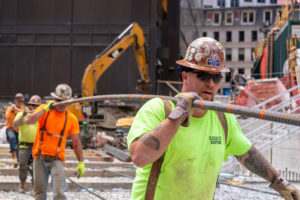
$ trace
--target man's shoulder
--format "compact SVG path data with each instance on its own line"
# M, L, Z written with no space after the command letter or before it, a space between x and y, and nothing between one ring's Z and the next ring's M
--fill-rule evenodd
M143 105L147 106L161 106L163 103L163 99L156 97L158 98L153 98L148 101Z
M42 110L46 105L47 104L42 104L40 105L36 108L35 112Z
M23 115L23 111L19 112L16 114L15 120L16 119L17 119L22 116L20 115Z
M7 107L6 111L9 111L13 109L14 107L11 105Z
M140 119L140 116L142 119L146 117L146 118L151 117L151 118L155 116L161 116L163 119L164 113L164 104L162 99L158 98L153 98L145 103L138 112L136 116L136 118Z
M76 116L70 111L66 111L68 112L68 119L69 117L72 121L77 122L78 122L78 120Z

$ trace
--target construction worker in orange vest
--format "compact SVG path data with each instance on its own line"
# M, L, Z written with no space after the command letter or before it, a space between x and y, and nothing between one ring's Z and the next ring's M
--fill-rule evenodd
M13 127L15 128L19 128L19 139L18 137L19 145L18 149L19 163L19 173L20 185L19 192L21 193L25 193L25 185L27 177L27 176L29 169L32 176L32 169L31 171L30 167L32 163L32 149L34 141L36 136L38 125L37 123L29 125L28 126L25 122L26 115L28 114L28 111L22 111L24 112L19 112L16 116L13 122ZM30 111L34 111L40 104L41 106L41 97L37 95L33 95L30 99L28 103L27 103L30 109ZM33 184L33 178L32 180L32 186Z
M55 99L47 104L44 104L38 107L34 113L29 114L26 120L26 124L33 124L38 122L39 128L35 140L32 153L33 157L34 191L36 200L45 200L47 197L48 178L51 173L53 184L53 198L57 200L60 199L66 199L64 192L66 187L64 167L65 161L65 146L68 135L70 134L72 141L74 152L79 162L76 171L78 173L78 177L82 177L85 172L83 157L82 147L79 136L79 126L78 119L72 113L67 110L65 105L59 106L53 108L52 103L72 99L72 90L68 84L59 84L51 95Z
M6 119L6 133L8 141L10 145L10 151L13 161L14 161L13 166L15 168L17 168L17 156L18 136L18 132L19 132L18 128L13 128L12 125L13 122L15 117L20 111L29 110L23 103L24 103L24 97L22 93L17 93L15 96L15 104L13 104L7 108L5 115Z

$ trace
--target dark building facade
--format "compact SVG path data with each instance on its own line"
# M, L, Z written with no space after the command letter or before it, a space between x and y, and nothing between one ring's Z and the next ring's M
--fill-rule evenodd
M137 22L143 29L147 42L149 69L149 75L153 83L146 93L154 93L156 86L158 52L162 49L167 49L167 57L176 60L179 49L178 34L179 24L164 22L161 12L160 0L149 1L145 0L72 0L45 0L41 1L35 0L12 0L8 1L0 0L0 98L12 98L16 92L32 95L37 94L45 96L55 89L56 85L60 83L70 84L74 92L80 94L81 82L85 69L103 49L109 45L131 22ZM97 82L97 94L131 93L135 92L136 81L140 78L138 69L133 52L129 48L119 59L115 61ZM177 46L173 44L172 51L165 47L170 43L162 44L162 40L171 36L177 39ZM160 78L169 79L168 70L161 70ZM172 16L179 7L179 0L176 0L175 8L167 14ZM168 63L163 56L161 60L164 64L164 68L168 69ZM176 17L179 19L179 12ZM160 35L165 37L158 37Z

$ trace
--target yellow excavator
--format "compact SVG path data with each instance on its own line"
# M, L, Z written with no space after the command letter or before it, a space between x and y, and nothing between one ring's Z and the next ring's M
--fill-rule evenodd
M98 55L96 57L94 61L86 67L84 74L81 84L81 97L93 96L95 93L95 88L98 80L109 67L124 53L127 48L132 47L137 63L141 78L138 82L137 90L140 91L147 89L151 81L148 75L148 65L146 53L145 42L146 42L143 31L137 23L133 22L106 48ZM88 103L82 104L72 104L68 106L69 111L73 112L79 120L83 120L87 116L90 118L96 118L97 112L97 108L92 109L92 104Z

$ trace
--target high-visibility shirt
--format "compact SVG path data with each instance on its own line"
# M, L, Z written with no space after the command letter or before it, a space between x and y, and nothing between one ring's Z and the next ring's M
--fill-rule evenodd
M38 126L38 123L32 124L26 124L25 120L27 117L27 116L22 119L20 124L19 127L19 133L18 137L19 143L25 142L26 143L34 143L35 138ZM19 112L16 116L14 121L15 121L21 118L23 114L23 112ZM19 147L20 148L29 148L27 147L29 146L20 144Z
M215 111L207 110L204 116L200 118L190 117L190 123L188 127L180 126L172 140L165 151L164 160L162 164L154 195L154 200L180 199L181 200L212 200L215 191L217 179L224 159L226 162L228 155L244 155L251 147L251 143L243 134L237 121L234 115L225 113L228 129L227 142L225 145L225 139L224 130ZM165 118L164 104L162 100L158 98L154 98L145 103L141 109L137 113L128 135L127 141L129 149L131 143L156 127L158 127ZM138 168L136 172L136 176L133 184L131 196L131 200L144 200L149 177L152 166L152 163L142 168ZM175 106L172 102L172 108L175 109Z
M21 111L17 110L14 106L9 106L6 111L5 115L6 119L6 128L8 129L12 129L16 131L17 132L19 132L19 130L18 128L14 129L12 126L12 124L16 115ZM22 112L24 109L28 111L29 109L25 106L23 105L19 108Z
M57 151L58 158L65 162L65 147L68 134L79 134L80 130L79 129L79 124L78 120L74 114L69 111L65 111L62 113L58 112L55 108L45 113L41 117L38 121L39 127L35 140L33 148L33 158L39 158L39 153L41 134L43 134L43 139L41 145L41 154L51 156L56 156ZM58 145L61 133L65 124L66 112L68 112L66 124L62 139L60 148L58 150ZM46 105L44 104L37 108L35 112L42 110ZM45 131L41 131L45 123L46 119ZM54 137L47 134L46 131L56 136ZM46 118L47 116L47 121Z

